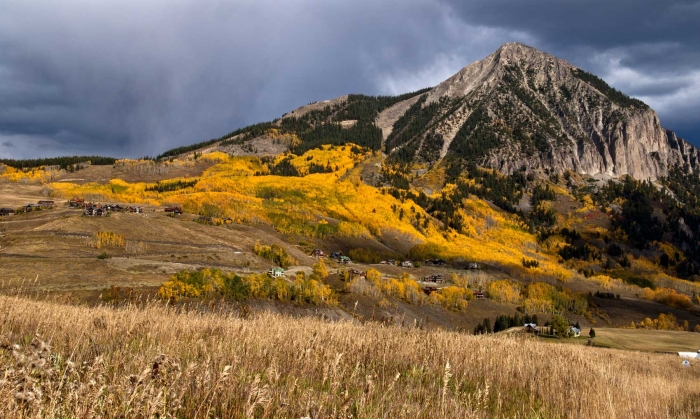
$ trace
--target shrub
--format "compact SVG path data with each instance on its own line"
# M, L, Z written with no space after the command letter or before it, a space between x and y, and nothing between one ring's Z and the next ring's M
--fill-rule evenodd
M236 301L241 302L251 298L260 298L284 301L294 301L302 303L333 305L337 303L337 299L330 287L313 278L306 278L303 274L298 276L293 285L281 278L272 278L263 274L258 274L242 277L232 273L226 274L217 269L205 269L192 272L184 270L174 274L159 290L157 295L161 298L175 300L179 298L199 298L219 296Z
M376 250L365 248L358 248L356 249L352 249L347 253L351 260L361 263L370 264L375 264L379 263L383 260L396 258L396 254L389 252L381 252Z
M271 246L261 245L257 242L254 247L254 253L259 256L270 261L283 268L287 268L298 263L284 248L278 245L274 244Z
M540 266L539 261L532 259L534 260L528 260L524 258L523 258L521 262L524 267L529 269L530 268L536 268Z

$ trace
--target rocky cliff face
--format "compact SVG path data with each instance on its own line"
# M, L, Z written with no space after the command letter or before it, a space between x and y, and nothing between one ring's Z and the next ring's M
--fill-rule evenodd
M559 172L570 170L584 174L617 177L627 174L639 179L655 179L667 175L669 168L677 164L689 164L693 169L698 167L698 150L662 127L655 112L642 102L630 98L610 87L599 78L553 56L518 43L504 45L485 59L471 64L420 97L396 104L379 115L377 122L383 126L387 150L400 160L421 160L433 163L446 158L452 161L469 161L509 173L522 168L536 172L546 168Z

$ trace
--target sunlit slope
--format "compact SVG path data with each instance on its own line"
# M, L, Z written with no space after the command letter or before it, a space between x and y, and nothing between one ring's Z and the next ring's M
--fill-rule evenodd
M352 169L371 157L372 153L353 145L311 150L301 156L282 155L266 163L255 157L230 157L222 153L206 154L200 158L219 162L196 179L178 178L156 184L130 183L115 179L106 184L92 184L50 183L52 196L67 198L79 196L98 201L145 203L156 205L181 205L185 211L216 218L230 218L237 222L255 222L271 224L282 233L321 238L330 236L375 238L391 248L409 248L416 259L434 257L480 262L507 270L512 275L519 277L531 275L567 281L573 273L559 267L554 257L537 253L537 240L515 216L495 210L484 201L474 198L466 199L460 212L467 226L460 232L445 227L410 199L399 200L383 189L364 184ZM270 175L282 166L291 166L300 173L308 173L312 164L329 172L298 176ZM540 267L525 269L522 265L523 258L540 260ZM169 183L175 185L180 181L181 189L162 187Z

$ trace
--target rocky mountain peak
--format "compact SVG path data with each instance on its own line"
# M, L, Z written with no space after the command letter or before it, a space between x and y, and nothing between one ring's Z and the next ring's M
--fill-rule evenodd
M387 151L406 159L434 164L445 159L451 162L472 162L508 173L521 170L538 173L546 169L562 172L569 170L593 176L616 177L630 175L639 179L656 179L666 175L673 165L687 164L692 168L698 167L698 153L695 148L662 127L655 112L642 102L629 97L606 84L603 80L552 55L520 43L506 43L490 55L465 67L421 97L392 107L391 129L385 129ZM381 115L378 120L385 124L388 120Z

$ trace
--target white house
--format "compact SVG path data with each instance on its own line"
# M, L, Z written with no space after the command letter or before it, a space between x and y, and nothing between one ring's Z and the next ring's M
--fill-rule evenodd
M285 271L283 268L277 267L276 268L270 269L267 273L269 276L275 278L284 276L285 272Z
M698 352L678 352L679 356L683 358L694 359L700 359L700 350L696 351Z

